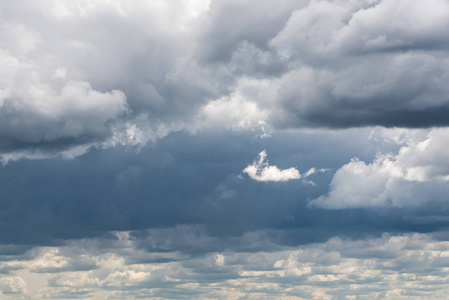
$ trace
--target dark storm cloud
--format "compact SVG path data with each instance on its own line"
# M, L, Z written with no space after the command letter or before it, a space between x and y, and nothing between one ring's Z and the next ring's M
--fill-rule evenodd
M2 38L0 48L0 59L3 67L0 79L0 105L1 123L0 142L3 162L23 157L34 158L61 156L77 156L92 146L107 147L119 144L142 145L174 130L179 130L205 100L205 96L212 97L216 92L210 75L197 67L195 62L188 59L194 45L193 34L195 17L207 8L207 2L197 3L193 1L181 3L153 2L145 4L101 1L85 5L81 2L5 1L0 16Z
M275 128L296 127L346 127L371 125L421 127L446 125L448 68L447 39L449 8L444 0L422 1L289 1L281 2L193 1L178 3L157 1L149 3L101 1L85 5L81 2L7 1L2 4L0 59L3 67L0 78L0 111L1 119L0 144L3 163L21 158L72 157L85 153L91 147L105 148L118 145L133 145L139 147L175 131L208 128L215 123L209 118L206 124L198 122L208 104L220 102L224 108L254 105L263 115L257 115L257 120ZM247 94L248 83L264 93Z
M302 2L295 8L282 5L273 9L270 1L260 5L246 18L241 17L246 9L245 4L213 1L207 16L215 16L202 36L199 49L200 57L208 59L210 65L218 64L231 71L238 83L253 77L252 86L270 92L264 95L248 96L247 100L255 103L270 116L263 120L277 128L294 127L335 127L340 128L372 125L414 127L447 126L447 101L448 59L447 52L449 41L445 33L448 29L449 7L445 1L314 1ZM244 94L249 84L237 84L233 94ZM262 64L276 61L283 66L273 69L266 68ZM266 8L274 12L268 17L262 17ZM292 14L286 14L283 9L291 9ZM262 24L252 19L265 20ZM270 29L262 31L269 23ZM231 13L238 9L239 13Z

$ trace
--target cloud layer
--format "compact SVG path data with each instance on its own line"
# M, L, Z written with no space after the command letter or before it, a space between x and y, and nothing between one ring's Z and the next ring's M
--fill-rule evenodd
M236 251L225 249L189 256L181 249L196 248L208 248L220 241L215 237L206 235L193 226L161 230L151 230L147 232L113 232L107 237L69 241L58 247L36 247L6 262L0 262L2 297L6 299L28 298L39 299L48 297L65 298L81 297L91 299L117 297L173 299L188 299L194 297L200 299L213 297L221 299L232 297L238 299L252 298L269 299L274 297L282 299L401 299L444 298L447 292L449 244L435 236L423 234L392 235L386 234L380 237L355 240L334 238L325 242L298 247L276 247L268 251ZM237 238L244 244L264 243L264 232L256 232ZM166 242L176 238L179 231L190 236L177 242L177 247L173 248ZM152 249L142 248L142 245L152 245Z
M83 1L27 1L21 4L8 1L3 7L0 16L1 31L0 58L3 67L0 76L0 113L1 117L0 154L4 163L21 157L38 158L60 155L67 157L79 155L92 146L107 147L119 144L142 145L179 128L203 100L202 94L209 93L206 86L201 87L199 82L202 75L194 76L198 86L191 87L192 82L185 77L185 67L195 74L195 66L184 66L183 57L188 57L194 44L193 37L195 31L192 21L207 8L207 2L189 1L177 4L158 1L146 4L120 1L96 1L88 4ZM23 5L29 8L23 11Z
M210 0L150 1L100 0L4 0L0 10L0 180L0 283L1 299L69 298L248 299L440 299L447 296L449 203L448 125L449 3L445 0L283 0Z
M147 4L121 1L98 1L87 4L80 1L27 1L25 11L19 3L8 1L1 12L2 40L0 47L0 59L3 67L0 75L1 155L4 162L22 157L35 158L59 156L74 157L93 147L109 147L119 144L140 146L178 130L193 131L221 127L257 130L261 136L268 128L305 127L344 127L373 125L414 127L447 125L448 38L443 34L448 28L449 5L443 0L421 1L286 1L281 5L269 0L260 6L252 2L226 1L184 1L178 4L156 1Z
M234 74L237 81L237 95L245 95L263 110L268 112L268 123L278 128L291 127L344 127L374 125L415 127L448 125L445 115L448 105L446 97L447 92L446 51L449 42L443 33L448 29L447 18L449 11L448 2L437 0L432 2L422 1L311 1L298 2L291 14L283 14L284 5L276 10L278 18L267 18L266 23L273 22L273 28L262 34L257 22L240 29L223 16L229 9L237 9L234 3L218 5L216 1L211 4L211 13L216 13L213 9L217 7L223 10L215 22L220 24L222 28L232 28L233 34L220 35L220 40L213 39L201 40L204 49L220 49L220 55L213 60ZM252 86L265 92L257 94L251 92ZM230 18L239 25L239 14ZM213 30L219 26L214 24L207 36L213 36ZM263 12L255 10L254 15L263 18ZM247 6L237 6L243 11ZM254 79L250 84L248 78Z

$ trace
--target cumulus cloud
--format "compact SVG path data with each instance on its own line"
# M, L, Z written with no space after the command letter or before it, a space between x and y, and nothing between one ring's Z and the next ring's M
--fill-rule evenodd
M448 124L440 110L446 111L448 104L445 96L447 87L444 83L448 75L444 68L448 58L442 54L447 47L448 39L440 34L449 25L446 21L449 14L448 2L436 0L431 2L423 1L334 1L310 1L307 7L295 11L282 31L270 41L270 45L296 62L296 67L284 76L279 91L279 100L290 119L276 121L290 126L307 125L341 126L382 125L423 126Z
M351 240L335 237L324 242L294 247L277 246L269 250L247 251L255 245L250 245L246 250L229 248L219 254L215 250L184 253L181 247L176 249L154 247L152 251L140 248L144 239L147 244L160 245L159 236L133 234L129 232L113 232L109 238L74 240L57 247L34 248L27 254L15 257L22 265L10 274L0 277L0 288L5 299L16 299L18 294L36 299L54 297L127 298L175 298L182 294L200 298L207 297L225 298L230 296L250 298L308 299L345 298L419 299L432 297L443 298L447 293L449 244L430 234L384 234L378 237ZM82 261L86 255L97 263L89 269L75 268L62 270L50 268L43 272L32 269L36 259L31 253L38 254L42 262L48 258L50 265L54 263L54 254L47 256L44 252L55 253L66 261ZM187 243L187 248L200 247L206 243L216 244L219 238L197 235L176 243ZM153 230L154 234L159 230L166 240L176 237L176 228ZM242 244L258 244L262 235L250 239L246 236L235 238Z
M12 294L21 294L25 292L26 290L26 283L22 278L18 276L13 276L15 277L0 277L0 288L1 292L5 295Z
M193 86L185 74L185 68L191 76L195 71L195 63L186 65L181 58L188 56L193 45L193 23L208 7L208 1L188 1L176 5L160 1L144 4L104 0L87 4L83 1L63 1L56 3L45 1L26 1L29 10L23 10L21 4L11 2L4 6L0 19L1 32L0 61L3 67L0 73L0 157L3 163L21 158L72 157L84 153L91 147L108 147L120 144L141 146L179 128L190 117L203 100L207 87ZM201 82L201 70L195 78ZM74 150L83 147L84 151Z
M265 182L274 181L274 182L285 181L304 178L313 174L317 171L314 167L310 169L306 172L302 176L296 168L290 168L281 170L276 166L270 166L266 158L267 156L266 150L264 150L258 154L258 160L254 161L252 165L248 165L243 171L245 173L251 178L257 181L261 181ZM318 171L324 171L323 169Z
M176 5L159 1L144 4L104 0L87 5L82 1L64 1L56 3L45 1L28 2L29 11L12 2L5 6L0 19L2 26L0 89L0 112L2 117L1 152L3 162L24 157L30 158L53 157L74 147L108 147L119 144L142 145L175 131L186 129L192 131L219 126L232 129L277 128L309 126L342 127L373 125L417 127L446 124L448 66L446 30L449 7L444 0L420 1L286 1L282 5L270 0L259 6L256 2L220 1L186 1ZM254 97L248 97L248 84L263 87L264 92ZM229 118L223 118L221 114L230 114Z
M142 146L178 130L198 131L223 128L256 131L259 136L268 136L270 130L291 127L345 127L370 125L414 127L447 125L447 88L449 58L446 51L449 41L444 34L448 28L449 5L443 0L421 1L317 1L286 1L281 4L268 0L262 5L253 1L203 1L191 0L176 4L162 1L147 3L103 0L88 4L78 1L26 1L30 10L23 10L21 5L9 1L0 17L2 39L0 43L0 105L1 126L0 137L0 155L3 162L22 158L73 157L86 152L91 147L103 148L118 145Z
M238 83L235 93L210 102L202 108L197 118L197 123L194 127L198 130L211 130L229 129L235 131L257 131L261 137L268 137L270 129L267 123L268 115L268 111L261 108L257 103L270 92L270 87L269 82L265 81L261 82L259 81L242 79Z
M355 158L349 163L340 168L335 174L330 185L330 190L328 194L311 201L309 205L333 209L361 207L402 207L423 205L430 202L445 205L444 200L448 191L447 182L449 178L449 167L446 146L449 141L449 128L430 129L424 137L421 131L410 132L405 146L401 147L396 155L390 154L381 154L371 163L366 163ZM398 131L393 131L387 138L397 139ZM405 135L400 131L400 136Z
M278 128L293 127L346 127L371 125L412 127L431 126L444 126L448 124L445 114L449 106L447 101L448 57L445 53L448 46L448 38L443 34L448 28L449 5L444 0L410 2L406 1L312 1L297 2L296 7L285 5L276 10L275 17L267 19L267 23L272 22L273 28L262 33L263 26L234 26L225 22L232 19L237 24L242 21L238 15L224 20L224 15L228 10L235 9L235 4L226 5L219 1L213 3L211 13L217 13L214 8L220 7L223 11L208 30L207 39L202 39L204 49L221 49L212 52L213 58L237 78L251 78L270 87L270 94L255 102L260 109L268 111L268 123ZM232 34L221 34L219 40L211 37L213 33L218 33L217 24L233 28ZM246 54L250 57L258 57L260 61L256 63L254 58L242 60L251 63L245 66L239 59ZM262 64L266 61L276 62L270 69ZM285 14L283 10L288 6L292 14ZM238 85L234 85L233 92L243 89ZM254 16L263 16L262 12L256 11ZM249 55L255 52L258 48L258 55Z

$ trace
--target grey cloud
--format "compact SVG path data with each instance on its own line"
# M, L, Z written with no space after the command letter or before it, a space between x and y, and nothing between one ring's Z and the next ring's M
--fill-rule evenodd
M276 36L278 32L282 29L293 11L306 5L308 1L284 1L281 3L270 0L260 3L260 1L224 1L220 0L211 2L209 11L204 17L204 27L199 30L199 43L197 51L199 60L206 63L227 63L231 61L233 55L238 54L240 47L251 47L252 44L256 49L268 50L268 43L270 39Z
M211 115L228 114L230 108L238 109L242 100L242 111L247 112L250 105L250 126L245 126L245 117L238 116L237 124L246 130L262 124L264 129L296 127L347 127L372 125L418 127L447 125L447 39L442 33L447 31L448 4L441 0L408 2L402 1L288 1L281 4L270 1L259 2L217 1L192 1L179 4L156 2L138 4L119 1L84 5L79 2L65 1L54 3L34 1L5 3L0 19L3 29L0 56L3 66L0 78L2 127L0 142L3 163L21 158L75 157L94 147L105 148L120 145L142 146L178 130L194 131L220 127L236 128L235 124L214 121Z
M447 30L447 17L449 9L445 1L416 1L412 3L404 1L310 1L292 12L284 27L274 36L262 39L263 43L254 42L253 46L265 52L272 59L276 58L283 67L278 73L267 71L263 77L254 73L254 65L248 66L248 72L236 71L236 61L228 60L225 66L236 75L238 82L248 78L259 79L258 88L271 91L266 95L249 98L252 103L256 103L260 109L269 111L269 117L263 120L276 128L297 127L345 127L379 125L390 127L396 126L413 127L447 126L447 98L447 58L446 51L449 42L444 34ZM248 85L236 84L234 94L243 93ZM226 49L242 55L242 49L229 45ZM239 39L241 46L250 40L242 35ZM264 69L259 66L259 73Z
M447 38L438 34L446 31L448 25L444 16L449 13L449 8L443 0L430 3L440 8L434 14L428 2L418 1L411 3L404 1L343 1L330 2L322 1L311 1L307 7L294 13L284 29L271 41L271 45L280 51L285 51L297 64L297 69L290 74L286 75L280 88L279 100L283 107L289 111L291 124L287 121L286 126L332 126L341 127L371 125L420 127L418 126L447 125L446 120L439 111L447 111L446 90L446 58ZM405 4L409 9L401 9Z
M447 122L444 116L447 106L445 95L447 92L444 84L447 76L445 70L446 58L433 57L426 54L399 54L392 57L384 57L380 56L353 60L338 70L323 70L305 67L287 74L278 88L279 94L279 100L286 114L273 116L274 123L280 126L316 126L339 127L364 126L371 125L416 127L425 126L446 126Z
M145 4L115 2L93 3L87 6L79 2L67 1L55 3L39 2L15 3L10 1L5 4L0 17L3 35L0 56L4 67L0 78L1 88L0 96L3 125L0 134L1 154L4 162L21 158L40 158L57 156L72 157L84 153L91 147L108 147L120 144L141 146L174 130L179 130L204 101L204 97L215 93L214 88L205 79L204 72L188 59L194 44L193 35L195 15L201 14L207 7L207 2L203 3L192 1L181 4L157 2ZM25 3L29 9L21 9Z

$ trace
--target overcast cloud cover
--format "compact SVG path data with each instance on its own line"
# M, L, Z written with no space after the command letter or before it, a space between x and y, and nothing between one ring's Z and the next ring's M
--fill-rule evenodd
M2 299L78 298L99 299L149 298L154 299L442 299L448 294L449 158L449 34L449 0L209 0L129 1L115 0L3 0L0 4L0 234L0 289Z

